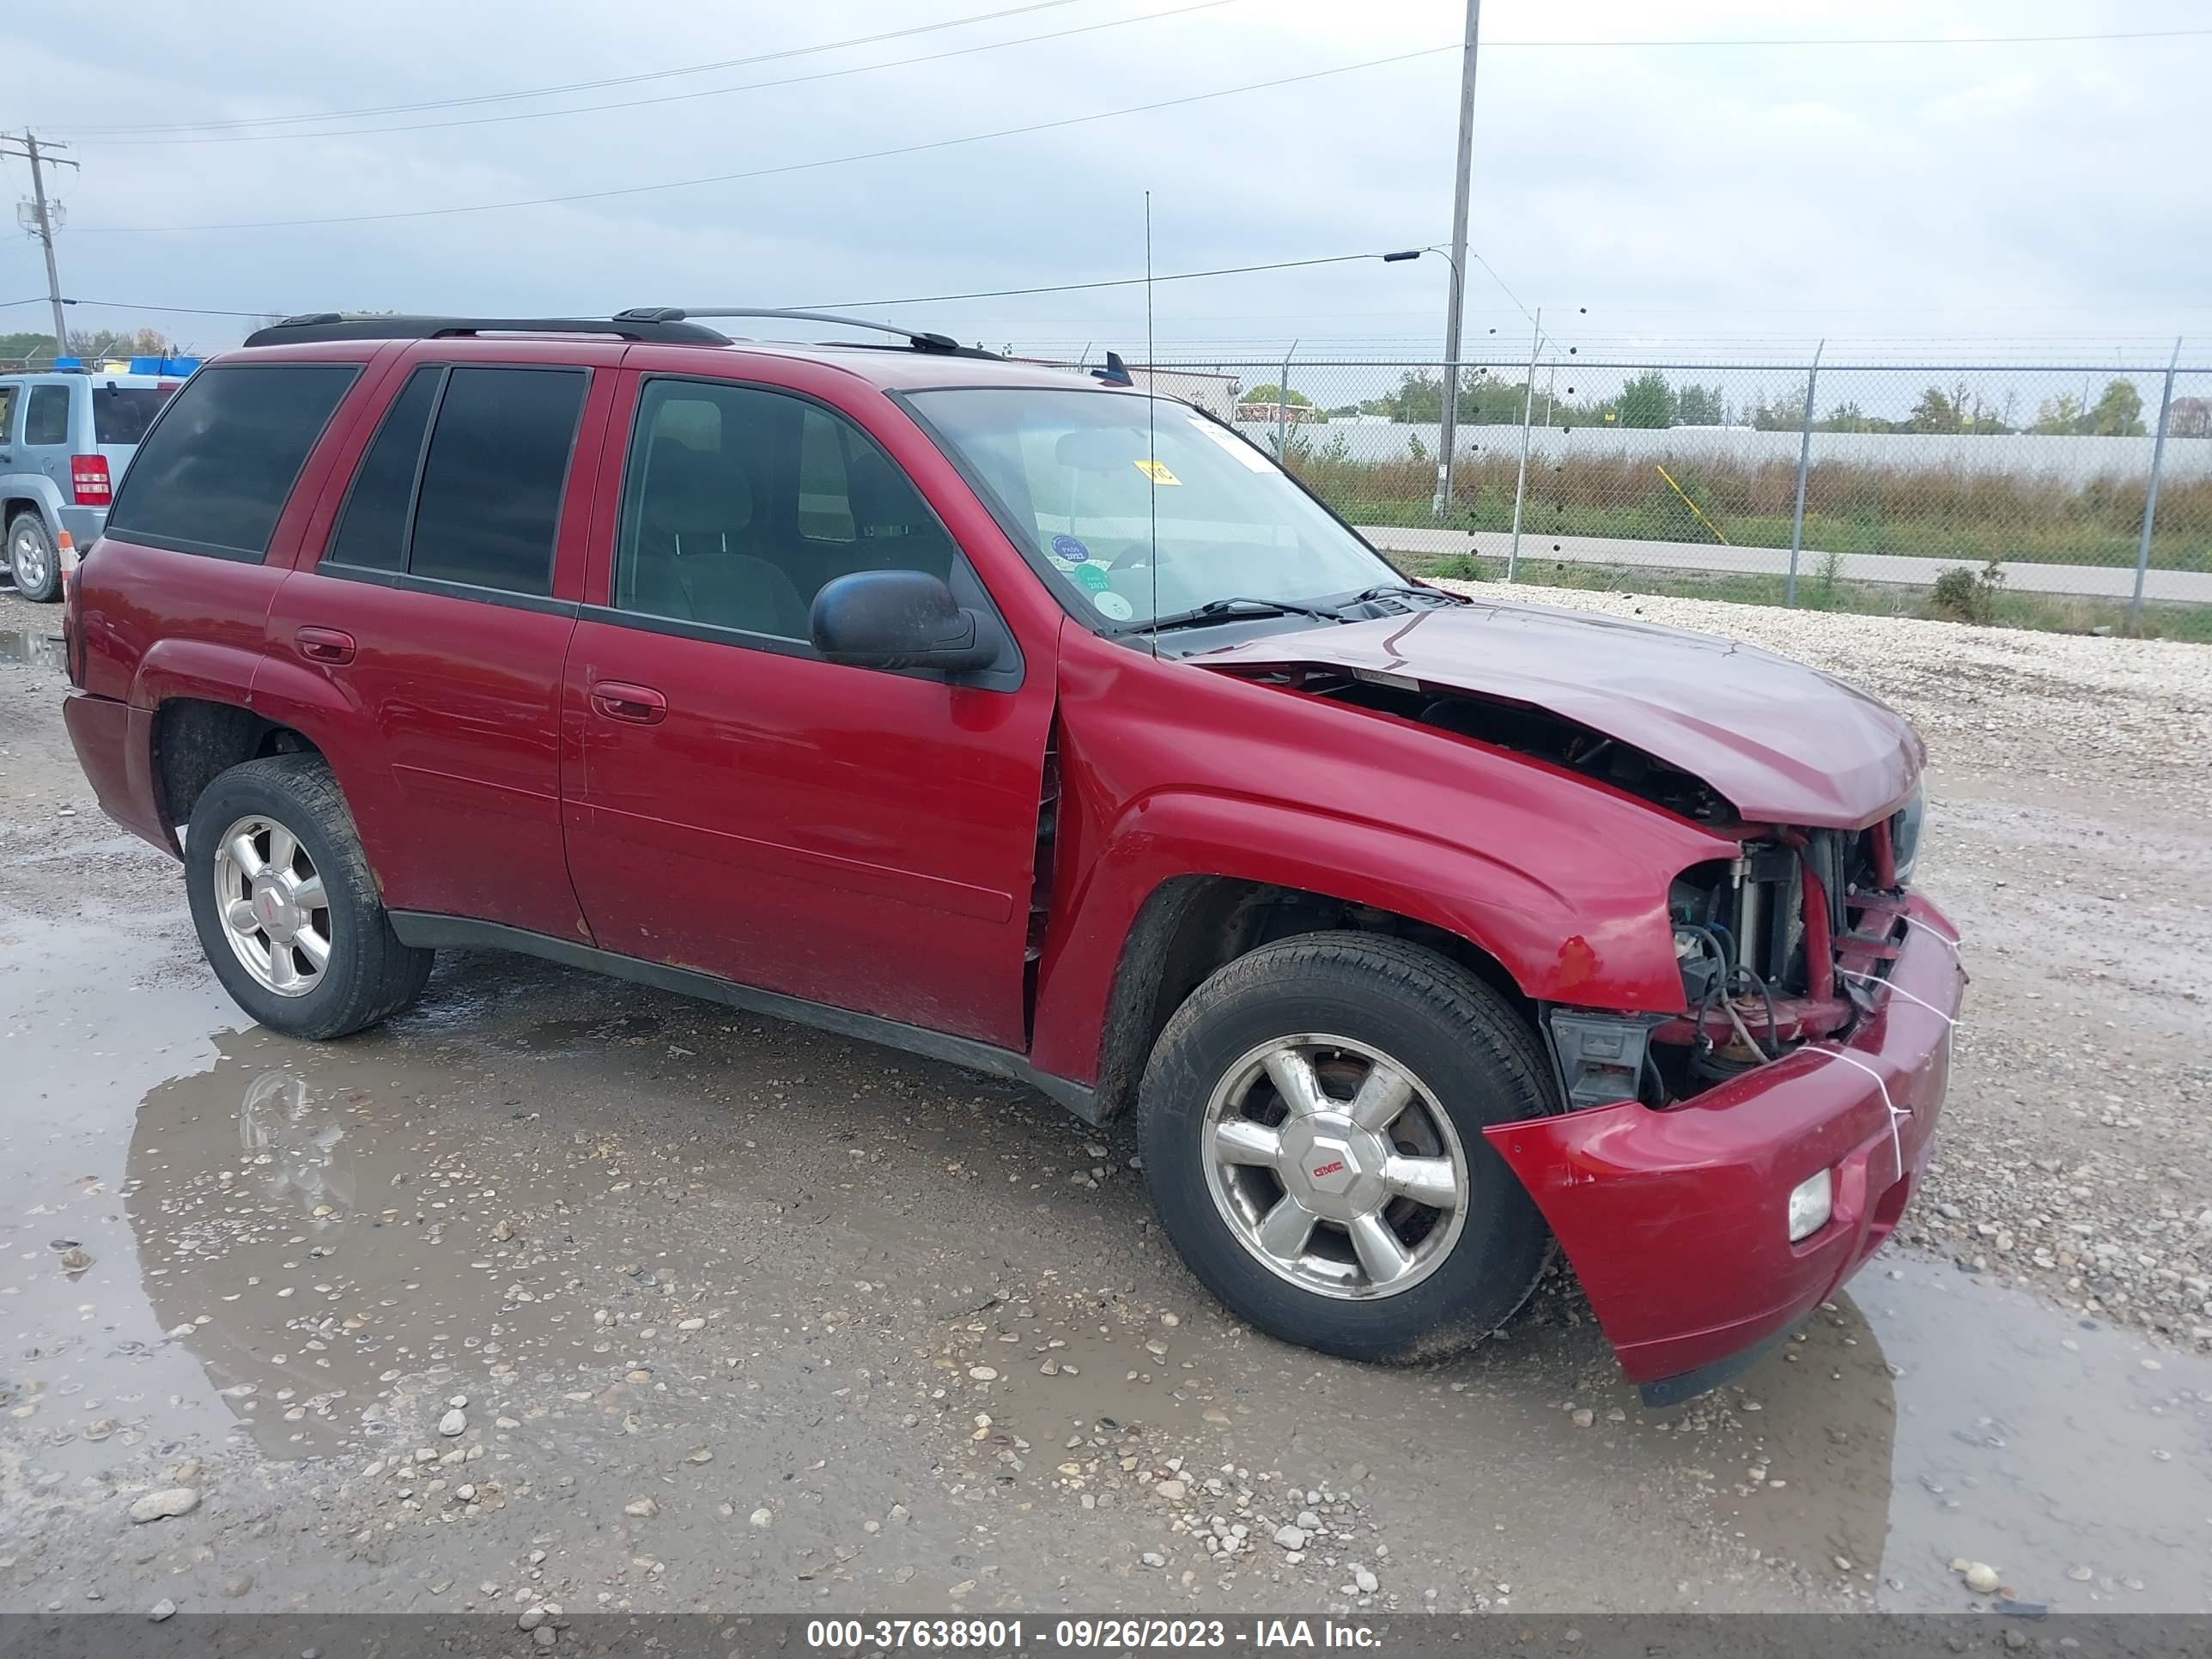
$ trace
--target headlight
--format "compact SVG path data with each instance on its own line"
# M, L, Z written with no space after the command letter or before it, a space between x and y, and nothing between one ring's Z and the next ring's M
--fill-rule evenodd
M1925 811L1924 785L1917 788L1904 806L1891 818L1889 826L1895 876L1900 886L1909 882L1919 847Z
M1825 1169L1793 1188L1789 1196L1787 1208L1788 1238L1792 1244L1802 1241L1826 1225L1831 1218L1832 1205L1832 1171Z

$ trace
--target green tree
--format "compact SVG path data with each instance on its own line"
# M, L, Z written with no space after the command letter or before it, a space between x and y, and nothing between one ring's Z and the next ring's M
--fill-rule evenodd
M1654 369L1635 376L1625 384L1616 403L1618 423L1625 427L1662 428L1674 425L1678 406L1676 396L1662 374Z
M1908 430L1919 433L1955 434L1967 428L1966 389L1962 383L1948 393L1936 385L1928 386L1914 406L1908 421Z
M1284 402L1293 407L1310 406L1310 398L1293 389L1285 395L1282 387L1275 383L1265 383L1255 386L1243 396L1241 401L1267 404Z
M2086 431L2096 435L2121 436L2143 435L2147 430L2142 417L2142 398L2131 380L2114 380L2109 382L2096 403L2087 412L2085 420Z
M2039 404L2036 419L2029 428L2033 433L2046 435L2070 434L2082 431L2083 410L2081 403L2069 393L2060 393L2056 398L2043 400Z
M1725 424L1725 406L1722 386L1716 385L1709 387L1691 384L1680 387L1677 400L1676 420L1681 425L1712 426Z
M1838 433L1864 433L1884 429L1885 423L1878 422L1867 416L1861 406L1854 401L1846 401L1835 406L1827 418L1818 423L1821 430Z
M1763 392L1751 413L1751 424L1759 429L1797 431L1802 428L1806 414L1805 400L1802 390L1770 402Z

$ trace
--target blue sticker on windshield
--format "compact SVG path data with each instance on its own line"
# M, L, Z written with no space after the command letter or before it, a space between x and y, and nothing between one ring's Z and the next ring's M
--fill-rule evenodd
M1052 552L1060 558L1076 563L1083 562L1090 557L1090 552L1085 544L1073 535L1059 534L1052 538L1051 547Z

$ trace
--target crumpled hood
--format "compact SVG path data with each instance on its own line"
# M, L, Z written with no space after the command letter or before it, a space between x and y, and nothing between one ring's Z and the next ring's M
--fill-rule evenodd
M1925 753L1909 722L1873 697L1812 668L1733 641L1593 613L1535 605L1478 601L1468 605L1272 635L1190 659L1194 665L1233 672L1302 665L1406 678L1441 691L1456 691L1535 706L1635 747L1708 783L1749 820L1814 827L1857 828L1898 804L1912 788Z

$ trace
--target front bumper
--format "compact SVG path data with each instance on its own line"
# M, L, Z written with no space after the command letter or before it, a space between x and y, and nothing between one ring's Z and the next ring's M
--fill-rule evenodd
M1886 1241L1920 1182L1948 1079L1951 1030L1966 981L1948 920L1917 896L1907 902L1908 925L1887 985L1871 988L1875 1007L1846 1041L1808 1047L1663 1111L1631 1101L1492 1127L1485 1135L1528 1190L1556 1235L1628 1377L1644 1386L1648 1403L1669 1403L1723 1380L1828 1297ZM1826 1225L1795 1245L1787 1239L1786 1197L1800 1182L1832 1167L1833 1212Z

